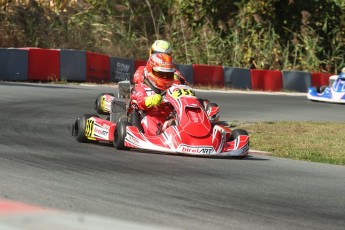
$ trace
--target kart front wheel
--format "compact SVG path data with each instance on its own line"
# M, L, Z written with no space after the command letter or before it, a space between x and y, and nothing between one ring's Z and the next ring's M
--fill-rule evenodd
M316 87L317 94L318 93L323 93L327 87L328 86L319 86L321 87Z
M119 150L129 150L129 148L125 146L124 141L125 141L126 133L126 127L132 125L128 122L118 122L116 128L114 132L114 138L113 143L115 148Z
M230 137L230 141L236 140L237 137L241 135L245 135L248 136L248 135L247 131L240 129L234 129L236 130L232 130Z
M72 127L72 135L75 136L77 141L83 143L92 142L92 141L86 138L85 134L86 126L86 121L91 117L95 115L86 114L82 114L84 115L79 116L76 120Z

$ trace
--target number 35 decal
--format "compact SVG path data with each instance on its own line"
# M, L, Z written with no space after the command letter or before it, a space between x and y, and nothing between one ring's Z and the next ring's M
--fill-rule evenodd
M178 89L176 90L172 93L172 97L176 99L181 96L195 96L195 92L193 90L189 89Z

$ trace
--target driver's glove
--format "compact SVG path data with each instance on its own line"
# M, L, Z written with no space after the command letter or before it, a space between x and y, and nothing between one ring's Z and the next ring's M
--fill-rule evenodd
M157 94L149 96L145 99L145 103L146 107L150 108L154 106L156 106L160 104L162 100L162 96L160 94Z

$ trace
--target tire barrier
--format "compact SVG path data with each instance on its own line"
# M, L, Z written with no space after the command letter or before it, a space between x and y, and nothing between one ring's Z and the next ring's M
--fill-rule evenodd
M193 67L190 65L179 64L175 64L176 69L179 71L189 84L193 85L194 80L193 79L193 75L194 75L193 71Z
M200 86L223 87L224 87L224 71L222 66L214 66L204 65L194 64L192 65L193 69L193 85Z
M30 48L20 48L28 51L28 81L60 81L60 50L50 49L33 48L29 47Z
M252 89L251 78L250 71L249 69L241 68L224 67L224 86L226 87L238 89Z
M108 55L98 54L99 53L86 52L86 80L87 82L98 83L103 83L110 82L110 58Z
M303 92L307 92L309 87L311 87L311 75L309 72L295 71L284 71L282 72L283 76L283 89L289 91Z
M24 81L28 81L28 50L10 49L0 48L0 80Z
M129 59L123 58L110 57L110 70L111 74L110 79L111 82L117 82L125 80L132 80L134 73L134 61Z
M312 86L313 86L320 87L318 86L328 85L329 83L329 77L333 75L334 74L326 73L312 72L311 75L311 82Z
M13 81L57 81L62 80L82 82L102 83L117 82L125 80L132 80L135 70L140 66L146 65L146 60L133 60L125 58L111 57L107 55L77 50L57 49L44 49L32 47L24 48L0 48L0 80ZM211 87L219 88L226 87L234 89L272 91L272 92L284 90L302 92L307 92L309 87L316 86L328 85L329 77L333 75L329 73L294 71L266 70L240 68L236 67L216 66L194 64L190 65L180 64L175 64L176 67L191 85Z
M60 79L62 80L64 79L68 81L79 81L81 82L86 81L86 51L70 50L61 49L60 52Z
M283 87L282 75L281 71L273 70L265 70L251 69L251 76L252 88L253 90L268 91L281 91Z
M135 60L134 67L135 71L139 66L146 66L146 62L147 63L145 60Z

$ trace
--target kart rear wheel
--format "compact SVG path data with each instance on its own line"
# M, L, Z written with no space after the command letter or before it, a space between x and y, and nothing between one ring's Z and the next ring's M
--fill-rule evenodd
M236 130L232 130L232 132L230 136L230 141L236 140L237 137L241 135L245 135L249 136L247 132L247 131L240 129L234 129ZM243 159L247 157L247 153L246 155L238 156L235 158L242 159ZM248 149L250 145L250 142L248 142Z
M210 107L220 107L215 103L208 103L206 107L206 111L209 110Z
M208 101L210 100L204 99L199 99L201 98L198 99L200 103L203 107L203 109L204 107L206 111L206 109L207 104L211 103Z
M84 115L79 116L76 120L72 128L72 135L75 136L77 141L80 142L85 143L89 142L93 142L93 141L86 138L85 133L86 127L86 123L87 119L88 119L93 116L95 117L99 117L96 115L86 114L82 114Z
M247 131L240 129L234 129L236 130L232 130L231 134L229 140L230 138L230 142L231 141L235 140L238 136L243 135L247 135L248 137L248 135Z
M102 93L98 95L95 101L94 108L98 114L106 115L110 114L108 113L103 111L101 107L101 102L103 94L104 95L109 95L114 97L114 94L110 93Z
M114 132L114 138L113 143L115 148L119 150L129 150L129 148L124 145L125 138L126 134L126 127L132 125L128 122L118 122L116 128Z

